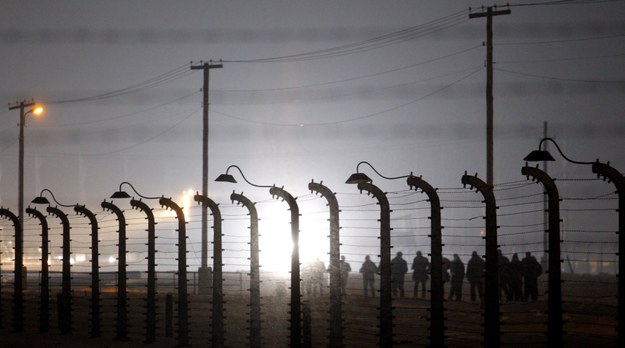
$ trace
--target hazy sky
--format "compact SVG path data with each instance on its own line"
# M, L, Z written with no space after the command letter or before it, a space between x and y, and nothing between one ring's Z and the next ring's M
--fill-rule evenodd
M465 170L485 178L485 52L486 19L469 19L469 5L476 11L485 3L474 1L146 1L8 1L0 4L0 43L2 55L0 99L8 103L33 98L48 105L43 119L27 118L25 163L26 203L44 188L50 188L63 203L83 202L97 210L123 180L132 182L144 195L178 197L185 189L201 190L202 72L189 70L189 62L223 59L223 69L210 71L210 135L209 194L217 202L228 202L233 186L211 182L231 164L238 164L250 180L258 184L283 186L295 196L308 193L307 184L312 178L337 191L355 190L343 183L361 159L369 161L384 175L422 174L434 187L461 187L460 179ZM558 140L568 157L588 162L600 157L620 170L625 168L623 111L625 107L625 1L511 1L511 15L494 17L495 67L495 184L519 180L523 157L537 146L547 120L550 135ZM18 111L0 111L0 204L17 211ZM590 169L558 162L549 167L555 177L590 177ZM267 194L240 183L235 189L254 192L252 199L264 199ZM379 181L384 190L404 189L405 183Z

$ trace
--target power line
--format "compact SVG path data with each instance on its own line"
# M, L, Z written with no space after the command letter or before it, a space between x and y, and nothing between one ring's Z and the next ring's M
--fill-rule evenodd
M549 59L538 59L516 60L498 60L498 63L533 63L556 62L572 61L585 60L601 59L612 58L616 58L625 56L625 53L622 54L606 55L579 56L577 57L553 58Z
M172 130L190 118L197 113L198 109L194 109L193 111L186 115L186 116L169 127L154 135L140 141L131 145L118 149L106 152L92 153L73 153L70 155L93 156L99 156L108 155L125 151L139 146L149 142ZM68 153L52 153L57 154L68 155Z
M431 21L421 25L411 27L406 29L383 35L362 41L319 50L295 54L252 59L228 60L223 60L224 62L235 63L257 63L288 62L310 60L335 57L367 51L406 41L415 39L442 30L455 26L466 21L465 15L467 11L463 10L451 14Z
M18 142L19 139L17 139L13 141L8 145L7 146L0 150L0 154L5 152L6 151Z
M379 72L337 80L297 86L272 88L252 89L234 89L230 90L226 89L214 89L218 92L228 92L245 93L254 92L277 91L286 91L291 90L325 86L334 84L338 84L387 74L409 69L448 58L463 54L481 47L483 45L476 45L471 47L447 54L426 60L413 64Z
M43 101L49 104L62 104L83 102L100 100L104 99L108 99L133 93L153 88L167 83L180 78L186 75L190 74L187 63L174 69L139 83L115 90L92 96L72 99Z
M572 82L585 83L613 84L621 84L625 83L625 80L603 80L581 79L577 79L565 78L527 73L510 70L507 69L495 68L495 70L511 74L517 75L534 78L551 80L560 81Z
M358 86L347 90L347 88L331 88L311 92L309 96L302 94L296 98L291 95L284 95L281 99L288 98L287 101L281 100L278 95L277 100L267 100L264 96L251 93L246 96L236 96L232 102L228 101L228 97L225 95L217 105L241 105L274 104L278 103L282 104L286 103L307 102L337 99L362 95L370 99L373 93L377 93L384 97L386 95L391 95L399 97L414 96L414 91L408 87L416 84L441 78L469 71L473 71L477 67L473 66L462 70L448 72L438 75L406 83L379 87ZM245 103L241 103L238 98L244 99ZM389 91L387 94L377 92ZM343 94L340 92L346 90Z
M50 125L42 125L38 127L45 128L70 127L72 127L93 124L111 121L125 118L133 116L151 111L164 107L198 94L201 92L195 91L184 95L154 106L133 112L107 118L81 122L79 121L72 121L71 123Z
M615 2L620 2L624 0L552 0L554 1L534 2L530 3L512 4L508 4L505 6L514 7L518 7L539 6L550 6L567 5L590 4L606 3Z
M525 45L535 45L550 44L571 42L590 41L607 39L611 39L625 37L625 34L614 34L610 35L606 35L587 37L582 38L566 39L555 40L537 41L529 41L507 42L499 42L495 44L498 46L502 46Z
M314 126L325 126L342 124L361 120L381 115L393 111L397 110L427 98L453 86L472 76L483 69L483 67L479 67L460 78L444 86L417 98L390 108L372 113L338 121L323 122L315 123L282 123L276 122L256 121L218 111L213 109L213 112L217 114L244 122L264 125L273 126L293 127Z
M187 65L185 64L157 76L133 85L115 90L87 97L53 100L47 101L46 104L63 104L85 102L113 98L153 88L181 78L188 74ZM268 89L232 90L216 90L227 92L250 92L287 90L299 88L309 88L352 81L372 77L378 76L411 68L462 54L481 47L477 45L462 50L451 53L406 66L366 75L345 79L300 86L277 88ZM185 98L196 93L195 92L172 100L155 107L146 109L145 111L151 110L159 107ZM139 111L135 113L107 119L110 120L127 117L144 111ZM97 120L82 122L79 124L86 124L102 122L107 120ZM71 124L76 126L76 123Z

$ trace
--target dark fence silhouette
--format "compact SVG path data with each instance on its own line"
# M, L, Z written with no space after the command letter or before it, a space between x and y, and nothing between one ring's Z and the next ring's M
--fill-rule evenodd
M30 206L25 217L23 240L16 242L11 211L2 208L0 332L18 331L161 343L174 345L331 347L486 346L618 346L623 291L619 291L621 207L619 174L597 165L593 170L601 178L552 179L538 168L524 167L521 180L488 186L475 175L464 175L450 188L435 188L420 177L409 176L403 185L384 181L341 187L339 192L313 181L308 187L312 193L294 197L278 188L270 190L287 201L289 209L262 189L244 194L231 194L232 202L216 202L197 194L194 200L211 208L215 234L209 247L212 277L210 293L201 291L198 269L201 264L200 215L202 206L185 203L184 211L173 199L102 202L102 208L77 206L74 210L52 207ZM430 262L424 295L412 273L418 251ZM516 267L528 264L534 256L542 271L535 279L518 277ZM367 255L378 269L371 284L363 280L363 263ZM474 251L481 263L478 281L468 280ZM398 251L407 264L407 273L397 277ZM298 259L292 258L289 241L297 234ZM467 275L459 282L458 259ZM604 176L613 184L603 183Z

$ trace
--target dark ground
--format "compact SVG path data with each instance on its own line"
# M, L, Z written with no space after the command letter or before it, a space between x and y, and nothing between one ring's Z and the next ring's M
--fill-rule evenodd
M115 341L115 292L103 292L102 336L98 338L89 338L89 295L87 291L74 290L73 334L61 335L56 326L56 304L52 301L51 330L47 333L38 333L38 294L26 292L25 300L25 332L12 332L12 305L10 289L4 286L2 297L2 310L1 347L135 347L142 344L148 347L176 347L175 332L173 337L165 337L164 292L159 295L159 301L156 343L143 344L145 323L144 294L136 290L129 294L129 342ZM615 347L616 286L614 277L564 276L567 281L563 286L564 299L565 341L567 347ZM502 302L500 309L502 313L502 346L515 347L546 347L546 296L542 296L537 303ZM353 279L343 307L344 329L344 343L346 347L373 347L377 345L377 314L378 298L365 298L360 294L359 279ZM425 347L428 343L428 315L429 299L412 299L412 284L407 283L407 298L393 300L395 341L397 347ZM482 319L479 303L468 301L469 287L465 286L463 302L445 301L448 347L481 347L481 327ZM286 347L288 343L288 298L282 298L270 293L262 296L262 330L264 347ZM244 291L232 291L225 294L225 327L226 347L247 347L248 294ZM190 295L190 327L191 345L198 347L210 345L211 309L210 296ZM309 298L306 294L303 299L310 301L312 317L312 347L327 347L328 325L328 292L321 297Z

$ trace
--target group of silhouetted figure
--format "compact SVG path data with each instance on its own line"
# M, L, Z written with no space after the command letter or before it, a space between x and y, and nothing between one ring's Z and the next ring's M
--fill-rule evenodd
M530 252L526 252L526 256L521 260L515 252L510 260L499 251L498 260L499 271L498 278L500 293L500 299L510 301L536 301L538 297L538 278L542 273L542 266ZM485 266L485 261L474 251L466 266L458 254L454 254L452 261L443 256L441 267L443 283L450 282L450 288L448 296L449 300L461 301L463 294L463 284L466 279L470 287L470 301L484 300ZM430 276L430 262L419 250L412 262L412 278L414 282L413 297L425 298L427 283ZM393 296L404 298L404 277L408 270L407 263L402 257L403 253L399 252L391 262L391 275Z
M542 266L530 252L526 252L525 257L521 260L516 252L509 260L499 249L498 254L498 271L499 295L500 300L513 301L536 301L538 297L538 278L543 272ZM463 286L465 279L469 283L470 295L470 300L483 302L484 298L485 274L485 261L474 250L471 257L467 262L466 266L458 254L453 254L452 261L443 256L441 267L443 284L450 282L448 300L453 301L461 301L463 297ZM411 267L414 284L413 298L426 298L427 283L431 274L431 265L427 257L423 256L422 252L418 250ZM319 259L304 266L302 276L306 293L310 296L321 296L324 288L324 272L329 271ZM391 261L391 282L392 296L400 298L405 298L404 282L405 276L409 270L407 261L403 259L403 253L399 251ZM380 273L380 269L367 255L359 270L362 275L364 297L375 297L376 292L375 283L375 275ZM343 255L340 262L340 283L342 296L346 297L346 286L351 267Z
M304 287L305 294L312 297L321 297L323 294L323 288L325 287L324 278L324 272L330 272L329 268L326 270L324 263L317 258L314 262L304 264L304 266L301 273ZM348 276L351 271L351 266L345 260L345 256L342 256L339 264L340 274L340 280L341 294L344 298L346 295L346 288Z

